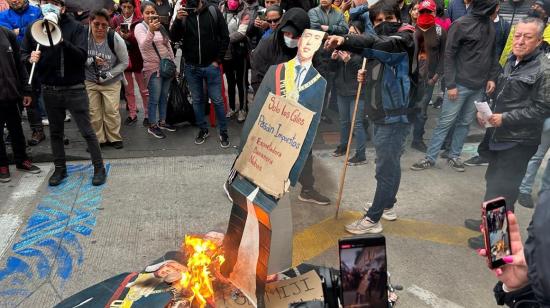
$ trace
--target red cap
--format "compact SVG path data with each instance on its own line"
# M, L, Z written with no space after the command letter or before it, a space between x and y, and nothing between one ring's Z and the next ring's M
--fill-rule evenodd
M428 10L432 12L435 12L436 10L436 5L434 1L432 0L422 0L418 5L418 10L419 12L423 10Z

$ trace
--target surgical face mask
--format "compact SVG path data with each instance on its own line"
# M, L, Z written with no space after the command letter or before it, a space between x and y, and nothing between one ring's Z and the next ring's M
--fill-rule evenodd
M57 6L50 3L46 3L48 4L42 4L41 7L40 5L41 11L44 16L48 14L52 14L52 13L59 17L61 13L61 8Z
M298 39L294 39L287 36L284 36L284 40L285 44L288 48L296 48L298 45Z

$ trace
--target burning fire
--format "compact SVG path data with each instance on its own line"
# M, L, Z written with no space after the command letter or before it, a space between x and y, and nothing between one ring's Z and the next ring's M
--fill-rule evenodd
M186 290L192 292L189 301L193 307L205 308L207 304L214 304L214 290L211 282L215 279L214 273L219 272L220 266L225 260L220 247L212 240L185 235L184 249L188 257L187 266L187 272L182 273L182 278L179 284Z

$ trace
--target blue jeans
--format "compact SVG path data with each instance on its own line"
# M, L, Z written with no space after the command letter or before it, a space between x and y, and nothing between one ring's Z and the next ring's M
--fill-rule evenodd
M418 142L422 142L425 131L425 124L428 118L427 113L427 108L430 101L432 97L434 86L430 86L425 82L422 83L422 89L418 89L423 91L422 95L416 103L416 106L418 109L415 115L413 126L413 143Z
M374 136L373 141L376 153L376 175L377 185L372 205L366 215L374 222L378 222L383 214L383 209L392 209L396 201L396 196L400 185L401 175L400 159L402 154L402 148L405 142L407 136L410 131L410 124L402 123L395 123L397 124L383 125L374 124Z
M519 188L520 193L531 194L536 175L544 157L550 148L550 117L544 121L543 132L541 138L541 142L538 147L537 152L533 155L528 164L527 168L526 173ZM541 191L550 188L550 168L548 168L549 162L543 175Z
M437 127L435 129L426 154L426 158L435 163L442 145L449 131L454 125L455 129L453 133L451 147L449 157L456 158L460 156L464 142L469 130L469 126L475 117L476 111L474 101L481 101L483 94L483 89L473 90L457 84L458 93L458 97L456 101L450 101L445 93L443 104Z
M153 73L150 78L148 85L149 96L148 105L148 118L151 125L157 125L157 107L159 114L159 120L163 123L166 119L167 105L167 101L171 84L172 78L163 78L159 76L155 73Z
M353 114L355 102L355 96L342 96L338 95L337 100L340 123L340 146L343 150L347 147L350 131L351 121ZM364 126L363 128L364 112L364 108L365 102L361 99L358 103L358 107L354 127L354 132L356 143L356 151L355 156L362 159L366 159L366 134Z
M184 71L192 97L194 113L195 113L196 123L201 129L207 129L207 123L205 119L205 109L203 97L204 93L204 81L206 81L208 95L214 106L218 127L220 132L227 132L227 123L224 104L221 90L222 88L222 76L219 68L212 65L205 67L195 66L187 64L186 63Z

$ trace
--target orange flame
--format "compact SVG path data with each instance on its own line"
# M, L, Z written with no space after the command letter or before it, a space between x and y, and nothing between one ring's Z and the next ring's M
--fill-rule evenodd
M214 300L214 290L212 284L214 277L211 271L218 271L221 264L225 261L220 248L213 241L186 235L185 237L184 248L188 257L187 268L187 272L183 273L180 283L183 288L191 291L193 295L189 299L192 305L202 308L206 307L208 300Z

